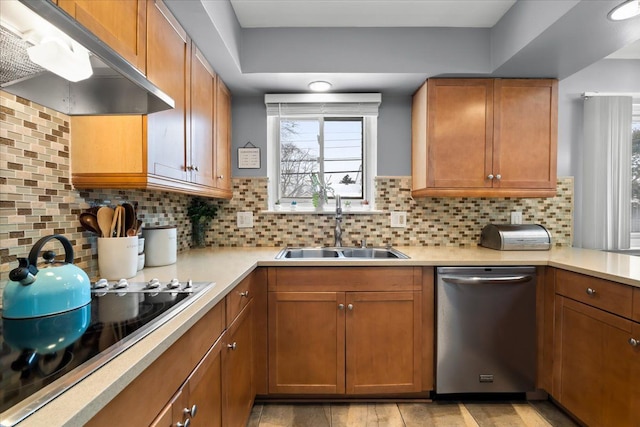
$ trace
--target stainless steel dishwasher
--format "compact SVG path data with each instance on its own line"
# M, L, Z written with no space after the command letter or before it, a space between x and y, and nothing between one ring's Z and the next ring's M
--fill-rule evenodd
M464 393L509 393L534 391L536 371L536 267L442 267L437 269L437 345L436 394Z

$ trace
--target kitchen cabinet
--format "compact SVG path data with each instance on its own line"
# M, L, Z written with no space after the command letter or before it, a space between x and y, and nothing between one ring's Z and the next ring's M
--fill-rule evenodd
M493 197L553 197L556 192L557 128L557 81L550 79L430 79L414 94L412 106L412 196Z
M148 0L128 0L106 1L84 0L58 0L56 4L113 49L140 71L142 75L146 73L147 4Z
M183 425L215 427L222 425L221 364L221 352L222 342L220 341L212 347L171 401L151 424L152 427L166 427Z
M217 398L218 382L221 366L220 351L222 346L220 338L225 328L225 303L219 303L206 314L191 328L89 421L86 426L149 425L155 421L159 426L166 425L167 420L177 420L183 415L182 410L192 406L194 401L200 407L199 412L206 414L220 414L221 399ZM199 416L198 420L207 420L209 415ZM213 415L214 420L220 415ZM221 343L214 347L215 342ZM205 423L200 425L213 425Z
M71 136L72 182L76 188L136 188L166 190L210 197L231 198L230 179L230 130L230 122L221 123L220 120L230 121L230 94L224 91L224 85L186 33L160 0L148 2L147 19L148 32L147 43L147 78L174 99L176 108L142 116L72 116L71 121ZM217 146L218 135L226 137Z
M422 390L423 348L422 269L383 267L375 268L341 267L307 268L287 267L269 270L268 318L269 354L269 394L345 394L356 395L418 392Z
M216 113L215 128L216 137L215 140L215 192L222 198L232 198L231 177L231 95L227 87L221 79L217 76L215 87L215 115Z
M637 425L638 388L634 375L638 370L640 347L634 340L639 340L640 325L629 318L632 288L624 285L561 270L556 270L556 278L553 395L561 405L587 425L605 425L628 426ZM620 291L628 294L628 302L619 298Z
M252 307L253 301L249 301L229 327L223 338L222 349L222 373L223 395L223 425L228 427L245 426L251 412L255 395L253 375L253 339L252 334L253 326Z

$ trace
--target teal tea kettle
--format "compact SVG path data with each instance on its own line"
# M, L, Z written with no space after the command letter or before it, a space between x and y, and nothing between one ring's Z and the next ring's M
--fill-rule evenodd
M91 299L91 287L89 278L83 270L73 264L73 249L69 241L61 235L51 235L42 238L36 242L29 254L28 258L19 258L19 266L11 271L3 293L3 302L2 317L9 319L21 319L52 315L61 313L87 305ZM55 262L56 254L52 251L45 251L42 256L49 266L38 270L37 265L40 252L46 243L53 239L57 239L65 249L65 259L63 263Z

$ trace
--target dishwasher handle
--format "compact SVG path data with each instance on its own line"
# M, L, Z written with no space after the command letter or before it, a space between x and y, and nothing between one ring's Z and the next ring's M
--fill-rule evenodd
M516 284L530 282L534 277L530 275L520 275L518 276L510 276L488 277L442 277L442 280L447 283L462 285L494 284Z

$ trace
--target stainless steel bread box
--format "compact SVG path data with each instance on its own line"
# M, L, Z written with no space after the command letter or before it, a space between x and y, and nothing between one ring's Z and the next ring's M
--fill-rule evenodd
M499 250L549 250L551 247L551 236L547 229L541 225L533 224L487 224L481 232L480 245L489 248Z

